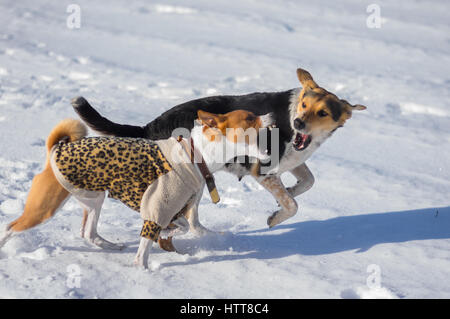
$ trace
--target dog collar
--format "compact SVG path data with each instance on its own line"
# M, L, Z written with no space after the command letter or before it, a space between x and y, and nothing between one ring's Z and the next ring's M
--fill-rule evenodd
M214 177L209 170L200 152L197 153L200 155L200 162L195 162L195 151L194 142L192 138L190 138L190 152L188 152L190 155L190 159L192 164L197 165L205 181L210 195L213 203L216 204L220 201L220 197L217 190L215 183ZM177 138L177 142L181 143L182 139L182 135Z

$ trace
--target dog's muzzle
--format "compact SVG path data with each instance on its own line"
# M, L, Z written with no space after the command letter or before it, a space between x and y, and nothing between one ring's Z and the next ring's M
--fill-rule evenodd
M306 125L305 124L300 118L296 118L294 121L294 127L295 129L300 131L300 130L304 129Z

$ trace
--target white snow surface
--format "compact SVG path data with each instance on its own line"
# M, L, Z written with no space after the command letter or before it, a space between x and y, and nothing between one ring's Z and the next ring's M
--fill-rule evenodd
M123 251L106 251L86 243L79 235L82 211L73 198L48 222L13 238L0 250L0 298L450 298L450 4L446 1L376 1L381 10L382 24L380 28L367 28L369 1L217 0L154 1L75 1L81 7L81 28L67 28L69 1L3 0L0 4L0 221L2 229L21 214L33 176L42 170L45 158L45 139L54 125L64 118L76 117L69 100L80 95L85 97L104 115L115 122L143 125L178 103L210 95L286 90L299 86L295 72L297 66L309 70L319 84L351 102L367 105L368 110L357 113L307 161L317 181L311 190L298 197L299 209L296 215L273 229L267 229L266 218L278 208L275 200L249 176L238 182L235 176L222 172L215 175L222 201L217 205L212 204L206 191L201 201L200 218L203 224L217 233L199 237L189 234L173 241L182 254L164 252L155 246L150 255L150 270L144 271L133 266L133 259L139 242L140 216L117 201L106 200L99 224L99 233L109 240L127 244ZM282 180L288 185L294 184L294 178L286 173Z

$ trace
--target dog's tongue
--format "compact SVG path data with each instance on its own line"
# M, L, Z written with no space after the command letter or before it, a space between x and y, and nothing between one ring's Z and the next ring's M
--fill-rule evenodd
M302 144L303 146L309 136L305 134L301 134L301 138Z
M309 135L304 134L300 133L297 133L295 140L295 145L297 149L301 149L303 148L305 143L309 136Z

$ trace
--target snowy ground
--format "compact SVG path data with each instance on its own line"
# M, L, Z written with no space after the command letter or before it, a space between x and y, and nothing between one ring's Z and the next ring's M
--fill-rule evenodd
M151 255L151 270L145 272L132 267L141 225L140 216L119 203L107 200L100 221L100 233L110 240L126 243L128 248L120 252L102 251L84 242L79 236L81 210L72 199L51 221L11 240L0 251L0 298L419 298L450 298L450 32L449 1L376 1L381 10L382 24L380 29L366 27L367 6L374 1L227 1L223 0L147 1L76 1L81 7L81 29L71 29L66 26L67 6L75 1L27 1L1 0L0 6L0 227L20 216L33 175L42 169L45 156L44 140L53 126L63 118L75 116L68 101L75 96L83 95L104 114L117 122L144 124L172 106L184 101L209 95L285 90L298 86L295 70L299 66L310 71L319 84L352 102L368 105L368 110L357 114L324 145L308 162L317 180L314 188L299 198L300 207L297 215L274 229L267 230L266 219L277 208L274 199L248 176L240 184L231 174L219 173L216 178L222 201L215 207L204 193L199 216L206 227L225 233L198 238L188 234L174 242L186 255L167 253L156 248ZM288 185L294 179L287 174L284 179Z

